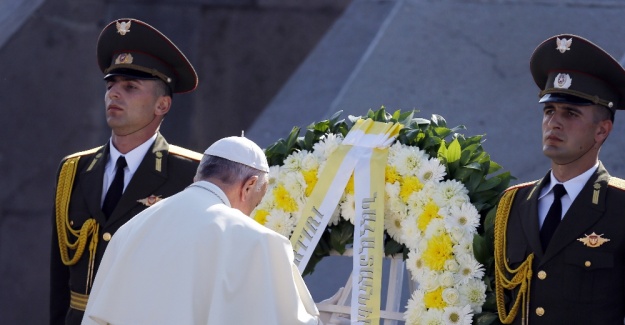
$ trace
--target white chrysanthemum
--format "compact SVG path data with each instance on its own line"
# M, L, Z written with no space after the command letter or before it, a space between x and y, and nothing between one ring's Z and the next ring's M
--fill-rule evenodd
M431 309L428 309L423 318L423 320L422 324L427 325L445 325L445 323L443 317L443 310L438 309L434 308L429 308Z
M483 265L476 260L472 255L468 254L457 256L457 260L459 264L459 269L457 273L458 281L461 283L467 283L471 279L481 279L484 275L485 271Z
M461 304L469 304L474 312L478 314L482 312L482 306L486 299L486 286L484 282L480 280L476 279L471 279L465 284L460 284L458 288L461 294L462 300Z
M384 220L384 225L385 229L390 236L397 242L402 243L402 236L403 232L402 225L403 221L407 218L406 208L404 204L398 198L398 196L393 196L392 191L391 193L387 190L386 195L387 193L386 200L384 207L385 211ZM386 188L388 189L393 189L394 185L386 183Z
M445 166L441 164L437 158L431 158L428 160L423 162L422 167L418 170L417 175L420 181L424 183L436 183L441 182L446 174L446 170Z
M424 272L425 265L421 257L421 254L414 250L410 250L407 257L406 262L406 268L409 270L413 280L416 280L416 278L423 276Z
M448 228L447 230L451 239L452 239L452 242L457 243L463 243L468 241L472 242L474 235L470 233L459 227L454 227L452 228Z
M300 150L302 151L297 151L292 153L284 159L283 164L283 168L292 171L301 171L302 169L302 162L305 156L309 154L310 153L306 150Z
M411 176L416 176L416 171L426 162L428 157L426 153L417 147L405 146L395 154L392 159L389 159L389 164L395 167L397 171L402 177Z
M344 199L340 204L341 216L345 219L349 221L353 224L354 224L355 214L355 199L354 195L350 194L346 194Z
M468 233L473 234L477 233L477 228L480 223L480 217L478 212L474 205L470 203L462 203L464 204L451 206L445 211L449 214L446 220L449 228L458 227L462 228L464 232Z
M300 172L293 172L289 173L286 173L282 175L280 182L284 187L292 198L303 198L305 192L306 184L305 180L303 176Z
M278 209L274 209L267 217L267 220L265 226L288 238L293 231L296 225L294 218L291 218L290 214Z
M459 305L461 300L460 297L460 293L456 288L450 287L449 288L445 288L442 293L442 297L444 302L449 306L457 306Z
M418 325L422 324L422 320L423 316L426 311L426 309L423 304L424 293L420 290L415 290L412 294L410 299L408 300L406 308L406 312L404 314L404 320L406 321L406 325Z
M435 218L430 221L430 222L427 228L426 229L424 236L426 240L428 240L434 237L439 236L445 233L446 233L445 224L444 220L441 218Z
M459 205L463 203L469 202L468 191L464 185L460 182L456 180L446 180L446 181L439 183L437 187L435 192L431 194L434 201L441 207L448 206Z
M473 255L473 242L471 241L462 241L458 243L459 244L453 246L452 249L454 253L455 256L459 256L469 254Z
M464 307L456 306L451 306L444 309L443 316L446 325L468 325L472 324L473 316L470 305L465 305Z
M318 142L313 145L313 151L316 156L324 160L326 160L339 146L342 142L344 138L340 135L332 134L327 134Z
M318 157L312 153L308 153L302 157L301 166L303 170L307 170L318 169L320 164L320 161Z
M401 227L402 231L400 237L400 241L411 251L416 250L421 242L426 242L422 240L423 236L422 233L418 228L416 216L409 214L405 218L401 223Z
M406 204L409 212L409 214L413 214L417 216L422 213L427 203L431 201L432 194L431 193L435 191L435 187L431 183L425 184L422 190L411 194L408 198L408 200Z

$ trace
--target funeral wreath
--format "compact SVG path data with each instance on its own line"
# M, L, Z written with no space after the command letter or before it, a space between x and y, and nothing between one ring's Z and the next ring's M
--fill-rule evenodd
M498 322L494 295L493 220L497 201L513 177L492 160L482 146L483 135L466 136L459 132L465 130L464 126L448 128L444 118L434 114L428 119L415 117L416 111L388 113L383 107L376 111L369 110L366 116L348 116L346 120L340 118L342 112L338 112L329 119L309 125L302 136L299 128L295 127L285 139L281 139L265 149L270 168L268 193L251 215L256 221L287 237L291 236L303 213L303 209L330 157L337 149L358 120L400 124L399 132L388 149L388 158L384 172L384 255L402 254L412 278L418 285L408 302L404 316L407 324L490 324ZM304 274L312 273L317 262L334 251L343 254L354 242L354 218L356 210L354 196L354 179L352 175L332 216L306 266Z

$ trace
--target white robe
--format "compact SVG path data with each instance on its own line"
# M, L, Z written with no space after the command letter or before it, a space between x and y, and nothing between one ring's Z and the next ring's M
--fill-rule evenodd
M177 194L161 201L133 218L116 232L108 246L96 276L82 324L143 325L224 325L319 324L319 313L305 284L293 262L292 246L287 238L261 225L238 210L231 208L225 195L216 185L203 181L194 184L210 189L213 193L203 188L192 186Z

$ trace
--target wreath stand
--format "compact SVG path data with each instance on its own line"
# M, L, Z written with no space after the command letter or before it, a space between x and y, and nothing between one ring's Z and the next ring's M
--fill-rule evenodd
M386 295L386 304L380 309L380 319L384 320L383 325L396 325L404 321L402 312L400 312L401 305L401 298L404 276L406 270L405 263L401 254L397 254L392 257L385 256L383 260L390 260L390 268L388 274L388 285ZM326 325L343 325L350 324L352 280L352 273L350 273L345 286L340 288L333 296L316 304L319 311L322 322ZM353 249L347 249L343 255L333 251L330 255L352 257L353 253ZM415 281L408 281L410 293L414 291L416 287Z

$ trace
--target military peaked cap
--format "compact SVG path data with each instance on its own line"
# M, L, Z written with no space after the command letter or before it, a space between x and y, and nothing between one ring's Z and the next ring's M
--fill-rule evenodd
M551 37L540 44L534 51L530 60L530 68L534 81L541 90L539 94L540 102L562 101L580 104L598 104L609 108L613 113L615 109L625 109L625 70L613 57L598 46L579 36L568 34L563 34Z
M142 21L131 18L123 18L111 22L102 30L97 43L97 50L98 64L106 79L111 76L120 75L141 79L159 79L164 81L170 88L173 93L183 93L192 91L197 87L198 78L194 68L185 56L170 39L153 27Z

